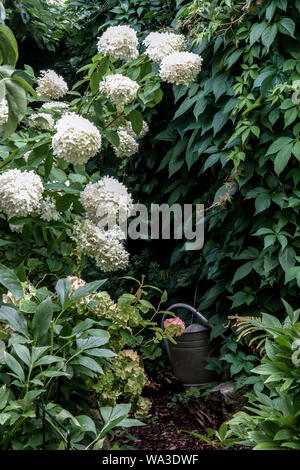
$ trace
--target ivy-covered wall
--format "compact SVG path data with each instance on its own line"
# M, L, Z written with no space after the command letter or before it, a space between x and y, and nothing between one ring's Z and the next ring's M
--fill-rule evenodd
M300 282L300 248L299 216L300 198L299 183L300 179L299 110L296 81L300 79L300 1L274 0L257 1L179 2L180 9L173 26L189 35L192 50L203 55L203 68L197 83L187 89L183 86L173 86L174 98L169 97L169 106L164 99L159 129L152 129L151 139L145 144L139 158L132 160L128 180L141 200L175 203L204 203L207 208L213 206L206 214L205 246L201 252L185 252L182 243L168 243L161 257L162 265L171 272L170 288L174 298L192 302L196 292L196 306L211 317L215 325L214 336L223 331L224 317L232 313L255 314L263 311L280 313L282 297L296 306Z

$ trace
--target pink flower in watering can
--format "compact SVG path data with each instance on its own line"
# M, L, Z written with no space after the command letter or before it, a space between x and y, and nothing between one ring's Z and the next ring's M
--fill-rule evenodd
M185 324L180 318L176 317L177 318L172 318L164 320L164 326L168 334L172 337L177 336L181 336L185 330Z

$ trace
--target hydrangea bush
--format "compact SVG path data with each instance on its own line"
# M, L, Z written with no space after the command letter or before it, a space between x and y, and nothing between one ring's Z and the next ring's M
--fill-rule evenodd
M98 267L107 272L123 269L129 264L129 255L126 250L124 236L117 226L129 217L134 202L129 190L116 178L119 168L124 169L129 159L133 159L139 150L139 141L148 133L150 126L148 120L153 114L152 110L163 98L161 81L189 84L201 69L202 57L184 50L185 36L171 33L150 33L141 45L138 40L136 31L128 25L111 26L102 33L97 42L98 54L92 58L92 62L79 69L77 74L83 74L70 91L66 80L54 70L41 70L36 80L32 69L28 80L18 81L18 86L23 86L28 106L23 116L19 114L14 126L20 123L16 133L8 120L14 112L14 107L6 79L0 80L2 93L0 130L5 138L5 146L0 147L0 156L3 160L0 170L0 208L2 215L0 222L1 249L5 250L6 263L15 268L25 259L25 271L38 280L49 270L53 276L80 274L86 265L88 258L92 258ZM102 174L101 163L104 159L106 168L110 167L115 176ZM22 243L22 258L13 247ZM110 223L110 229L103 225L105 220ZM160 62L159 72L153 62ZM116 227L111 228L111 220Z

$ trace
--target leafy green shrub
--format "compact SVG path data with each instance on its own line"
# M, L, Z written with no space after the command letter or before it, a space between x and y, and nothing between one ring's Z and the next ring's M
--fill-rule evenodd
M299 357L300 349L300 325L299 318L300 310L293 311L289 305L285 303L287 316L283 324L275 317L264 313L260 319L240 318L239 329L241 335L255 334L251 341L259 342L264 354L260 364L251 371L262 377L266 390L264 393L257 391L247 394L249 400L248 413L242 411L237 413L228 423L233 435L238 436L240 443L251 446L256 450L265 450L300 449L300 441L299 437L300 427L300 379Z
M292 304L297 301L299 277L299 238L298 223L299 201L299 171L297 164L299 157L299 106L296 97L299 74L299 39L300 7L298 1L229 1L223 2L181 2L181 9L172 25L188 35L192 51L202 54L203 67L196 83L189 87L173 86L173 97L164 89L169 105L160 108L161 123L145 150L148 159L143 155L132 164L128 177L140 199L157 202L164 200L170 204L190 202L206 204L205 244L199 256L185 250L184 244L177 241L161 249L161 267L171 271L169 294L190 302L196 292L196 306L212 320L215 336L224 332L222 325L229 312L255 315L263 309L275 315L281 315L281 296ZM149 172L154 176L149 181Z
M93 379L103 373L103 366L117 355L105 346L109 340L109 333L101 327L101 323L88 318L82 321L74 321L69 309L78 299L82 298L101 286L104 281L97 281L83 286L72 293L71 284L66 280L60 280L56 285L56 296L45 288L31 289L30 299L19 300L19 309L11 303L3 303L0 309L0 322L8 325L11 331L6 340L0 367L0 380L3 385L0 390L0 432L1 448L9 449L39 448L42 442L41 420L36 418L35 402L39 397L45 404L45 409L61 424L66 424L71 432L71 440L75 448L81 449L88 445L99 445L99 441L111 427L118 424L123 425L139 424L134 421L123 421L128 415L130 405L122 408L121 419L116 422L111 418L101 431L99 419L95 419L88 406L90 392L86 384L87 379ZM53 448L57 439L56 431L47 433L47 444ZM11 285L12 290L22 292L22 286L16 282ZM83 408L89 412L85 415L80 414ZM102 409L102 416L110 409ZM93 434L92 444L89 443ZM22 310L28 311L23 315Z
M43 345L48 345L43 354L49 357L49 364L59 363L61 376L55 368L54 377L43 383L40 379L41 370L36 369L41 387L47 390L50 385L56 389L59 385L51 384L60 377L66 377L66 380L59 379L60 390L65 390L64 400L68 400L69 394L77 388L87 391L95 390L96 394L94 400L99 408L105 405L115 405L120 399L128 401L132 404L132 412L139 417L147 413L151 405L150 401L141 396L147 379L143 366L142 359L150 346L159 345L163 337L167 337L172 341L167 332L163 332L157 325L155 317L164 313L160 308L161 302L166 301L166 293L161 292L161 301L157 308L145 299L148 287L139 282L136 294L123 294L117 303L113 302L107 292L94 292L106 281L97 281L87 284L79 278L72 277L58 281L55 288L57 297L45 287L37 288L27 282L20 284L17 278L10 270L2 268L2 277L0 281L7 284L6 279L11 276L10 286L14 291L3 295L3 305L0 309L0 338L10 346L16 341L24 342L26 350L28 340L19 336L15 337L16 315L20 323L28 322L32 328L36 328L36 318L41 318L47 339L41 339ZM81 342L81 335L88 346L82 350L78 349ZM149 310L152 314L151 320L142 318ZM60 357L56 360L56 353L64 351L64 360ZM101 344L106 344L107 349L102 349ZM32 344L36 339L33 333ZM49 391L47 400L52 397ZM48 324L46 320L46 312L48 316ZM137 351L142 352L140 358ZM46 371L46 377L51 373ZM60 305L56 304L59 299ZM29 349L28 355L32 354ZM74 351L76 341L77 347Z

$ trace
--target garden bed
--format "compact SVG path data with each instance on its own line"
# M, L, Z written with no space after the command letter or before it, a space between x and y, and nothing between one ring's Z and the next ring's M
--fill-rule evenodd
M185 450L220 450L221 448L214 447L207 443L185 432L186 431L197 433L206 434L206 427L218 429L223 421L221 414L219 416L209 408L202 397L197 398L193 397L184 403L179 401L184 401L184 388L169 371L161 370L148 380L145 393L149 396L152 402L152 407L146 420L142 420L147 424L141 427L134 427L130 428L130 438L122 437L122 445L128 444L138 450L166 451ZM239 450L247 449L243 446L235 445L230 449Z

